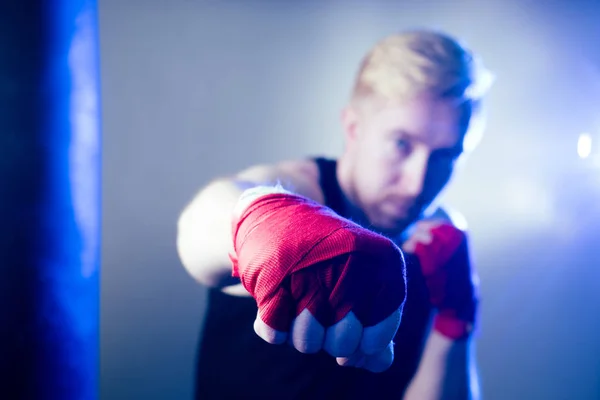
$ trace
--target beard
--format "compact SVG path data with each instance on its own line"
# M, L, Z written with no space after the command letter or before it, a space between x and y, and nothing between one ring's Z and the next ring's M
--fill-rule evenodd
M406 230L409 227L416 221L417 221L422 214L422 210L412 210L403 217L392 217L388 214L379 212L377 215L372 215L368 218L370 222L368 228L380 234L392 239L395 239L401 236Z
M392 204L386 208L386 202L381 203L366 211L366 216L369 222L368 228L391 239L399 238L409 227L422 217L428 205L420 201L404 202L405 206L400 202L386 200L388 205Z

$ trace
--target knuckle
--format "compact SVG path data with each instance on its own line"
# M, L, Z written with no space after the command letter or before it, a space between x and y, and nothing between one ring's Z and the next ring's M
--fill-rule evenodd
M280 343L276 338L272 336L268 336L264 335L265 336L261 336L263 340L270 344L278 344Z
M381 342L377 341L366 341L361 345L361 349L364 353L368 355L372 355L377 353L385 349L385 342L382 340Z
M306 340L294 340L294 346L298 351L302 353L309 354L315 353L321 350L321 345L320 341Z
M351 359L348 357L338 357L336 361L337 361L338 365L345 367L348 367L352 365Z
M349 356L354 353L360 342L363 330L362 324L361 324L352 311L350 311L342 320L327 329L325 344L325 350L335 357L340 357Z
M354 351L356 347L354 343L350 343L350 341L346 340L340 340L335 342L329 346L329 352L332 356L339 357L346 357L351 355Z

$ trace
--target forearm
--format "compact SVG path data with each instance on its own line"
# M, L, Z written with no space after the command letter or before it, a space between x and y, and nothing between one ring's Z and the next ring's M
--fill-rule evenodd
M196 280L210 287L223 287L238 283L231 275L231 262L228 255L233 251L231 232L231 219L234 208L240 196L248 185L241 185L235 181L222 179L211 183L204 188L183 211L178 221L177 248L182 263L186 269Z
M433 331L428 338L419 367L404 396L404 400L439 400L443 399L454 400L479 400L479 391L474 357L469 340L453 341L434 331Z
M232 228L232 217L241 195L245 190L258 186L273 186L280 185L284 188L319 202L323 201L316 176L312 173L310 164L303 160L302 162L289 162L274 166L255 166L241 172L232 178L217 180L206 186L183 211L178 222L177 246L180 258L187 271L198 281L210 287L224 288L237 284L238 280L231 277L231 262L229 256L233 251Z

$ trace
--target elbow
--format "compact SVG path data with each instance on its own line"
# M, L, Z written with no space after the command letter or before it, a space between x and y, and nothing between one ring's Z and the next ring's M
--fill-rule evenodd
M193 208L188 207L180 216L177 223L177 230L176 247L179 259L182 265L189 275L196 281L204 286L211 288L222 288L237 283L237 280L231 276L231 270L227 263L227 255L216 253L217 249L221 247L215 241L215 235L207 232L210 229L204 229L209 223L205 221L195 212Z
M205 285L210 283L205 275L201 267L202 263L201 257L199 257L199 252L194 239L189 228L189 211L186 209L180 216L177 223L177 229L176 248L179 259L182 265L189 275L199 282Z
M202 247L202 240L198 236L197 230L193 230L194 221L191 220L190 211L186 209L180 216L177 223L177 232L176 247L179 259L183 267L191 277L202 285L210 287L216 286L217 282L209 271L210 270L206 252Z

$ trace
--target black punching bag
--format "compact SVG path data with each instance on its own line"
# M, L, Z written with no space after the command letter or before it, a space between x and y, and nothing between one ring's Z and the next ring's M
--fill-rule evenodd
M96 2L82 0L1 0L0 5L0 399L48 399L65 400L98 398L98 356L100 197L99 71Z

